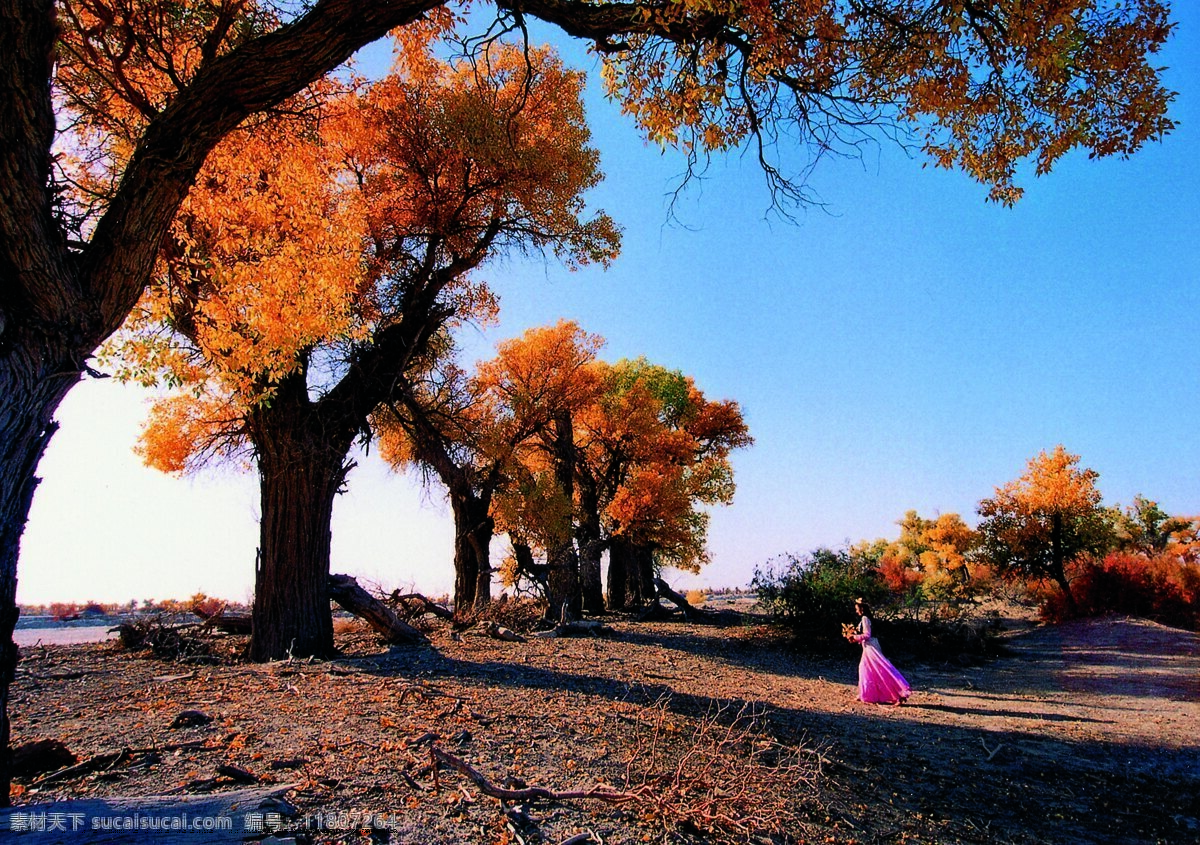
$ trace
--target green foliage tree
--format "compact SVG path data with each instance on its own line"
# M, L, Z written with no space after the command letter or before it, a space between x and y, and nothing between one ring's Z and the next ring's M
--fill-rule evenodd
M708 561L706 545L710 506L731 504L735 489L730 453L753 442L737 402L708 399L689 376L640 359L619 361L608 370L608 391L585 420L585 433L577 464L578 485L584 492L579 503L580 549L607 547L609 551L608 605L615 609L655 599L657 571L666 566L695 572ZM599 551L593 564L584 571L593 574L592 593L599 595Z
M821 547L806 555L787 555L755 570L751 586L757 592L760 603L804 642L825 648L837 645L841 640L840 624L851 620L855 600L861 598L876 606L887 604L890 593L879 571L878 547L833 550Z
M1133 504L1115 514L1116 545L1120 549L1139 553L1149 557L1166 552L1173 548L1183 551L1195 537L1195 520L1183 517L1171 516L1154 501L1139 495L1134 498Z

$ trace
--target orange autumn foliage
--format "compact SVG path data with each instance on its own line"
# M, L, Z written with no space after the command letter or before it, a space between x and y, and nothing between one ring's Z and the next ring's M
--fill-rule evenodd
M596 358L604 339L583 331L576 322L563 320L552 326L530 329L518 338L500 343L495 359L480 364L477 379L481 387L494 398L498 421L507 431L524 433L519 439L510 435L507 441L513 443L506 470L511 482L497 492L494 509L498 529L524 538L545 549L556 538L570 535L574 505L555 478L553 422L564 415L574 420L599 398L604 386Z
M1070 586L1070 568L1085 556L1101 553L1111 546L1114 536L1111 512L1101 507L1101 496L1096 486L1098 472L1079 466L1079 456L1071 454L1060 444L1050 452L1042 452L1030 459L1025 472L1018 478L997 488L993 497L981 501L978 510L982 520L978 527L984 557L1003 574L1014 578L1052 580L1061 591L1066 605L1074 610Z
M74 213L81 216L80 228L87 232L106 208L129 161L151 122L193 83L201 68L255 37L275 29L280 23L278 12L271 4L246 0L65 0L55 4L61 21L54 83L64 121L58 162L73 190L66 195ZM303 92L294 99L297 106L311 98Z
M612 259L618 244L617 229L605 214L584 220L581 193L598 182L597 155L590 147L579 96L583 77L562 67L548 49L530 50L529 59L513 48L496 49L485 77L468 65L416 59L410 43L400 53L407 76L393 75L349 94L328 93L318 110L253 126L231 136L215 151L176 220L174 240L160 263L160 275L129 322L121 345L126 377L187 387L187 391L156 408L141 449L148 462L172 472L188 466L187 438L199 453L236 451L244 435L238 411L269 399L273 386L292 373L307 372L317 353L343 358L347 349L365 348L403 320L442 323L491 320L497 306L488 288L471 277L470 270L503 249L548 250L570 266ZM203 409L213 410L207 434L197 423Z
M899 523L902 532L896 541L885 544L879 559L880 574L889 589L898 594L911 594L917 588L925 600L950 601L968 598L990 577L990 568L978 562L968 563L968 555L977 542L976 533L955 513L940 514L934 519L923 518L915 511L909 511Z
M708 561L706 542L709 517L704 507L731 503L734 494L733 471L728 459L731 451L753 443L737 402L708 400L690 378L639 359L606 366L607 390L601 401L579 417L578 473L588 478L596 491L605 536L620 535L632 541L655 548L662 563L694 572Z
M1155 620L1163 624L1200 631L1200 566L1170 554L1160 554L1148 557L1127 552L1112 552L1101 559L1085 561L1073 568L1071 588L1075 603L1073 609L1066 604L1061 593L1042 591L1040 613L1047 621L1058 622L1073 616L1128 615Z

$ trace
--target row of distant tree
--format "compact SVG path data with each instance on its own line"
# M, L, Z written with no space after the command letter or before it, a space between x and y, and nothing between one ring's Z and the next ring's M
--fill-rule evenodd
M127 602L101 602L90 600L79 602L55 602L40 604L21 604L21 614L24 619L33 616L49 617L58 621L133 615L198 613L206 618L224 608L238 606L233 603L199 592L186 599L134 599Z
M901 521L899 538L862 541L842 551L822 549L806 556L790 556L759 571L755 582L769 603L786 616L804 612L842 616L855 597L863 596L893 610L931 617L954 617L982 595L1005 585L1018 585L1040 604L1044 617L1053 620L1110 613L1138 615L1182 627L1200 629L1200 517L1170 515L1154 501L1138 495L1129 506L1106 506L1096 485L1098 475L1060 445L1031 459L1022 475L998 488L978 505L979 523L973 528L955 512L927 519L910 510Z

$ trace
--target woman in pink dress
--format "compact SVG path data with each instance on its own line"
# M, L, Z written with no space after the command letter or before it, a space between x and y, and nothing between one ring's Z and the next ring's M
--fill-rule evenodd
M862 655L859 665L859 700L870 703L900 705L911 695L910 684L883 654L878 641L872 634L872 625L869 615L871 608L865 600L859 599L855 603L855 611L861 618L855 633L848 635L849 639L862 645Z

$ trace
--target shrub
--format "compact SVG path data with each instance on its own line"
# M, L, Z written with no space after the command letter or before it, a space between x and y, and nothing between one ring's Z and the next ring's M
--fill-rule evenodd
M212 651L212 634L197 626L181 626L174 623L172 618L162 615L138 617L120 624L117 629L120 646L131 651L151 650L157 658L168 660L188 659L195 660L210 656Z
M877 606L887 603L889 593L873 561L848 551L820 548L805 556L786 555L769 563L766 569L756 569L752 583L761 604L779 621L786 625L798 639L824 650L841 647L840 623L853 619L853 606L856 598L863 598Z
M203 619L208 619L226 607L226 603L217 598L211 597L202 592L198 592L190 598L187 605L189 610L196 615Z
M49 613L56 621L69 621L79 618L81 608L76 603L64 603L56 602L49 605Z
M804 557L788 555L756 571L752 585L758 592L760 603L793 634L798 644L810 651L850 656L859 649L841 638L840 623L856 621L853 611L854 599L865 598L875 609L873 616L874 632L883 641L886 653L919 660L969 662L1001 653L997 638L998 618L973 618L966 602L940 602L923 599L921 590L904 583L902 593L889 591L887 575L881 571L878 557L857 550L843 551L819 549Z
M466 608L456 614L456 628L466 628L484 621L491 621L520 633L526 633L535 629L544 618L545 610L545 603L539 600L520 596L514 598L503 592L499 597L482 609Z
M1087 562L1081 566L1071 585L1079 616L1090 617L1114 614L1146 618L1168 625L1200 631L1200 568L1170 555L1147 556L1129 552L1112 552L1101 560ZM1043 597L1040 612L1047 621L1057 622L1068 618L1069 612L1064 599L1059 592L1047 592Z

